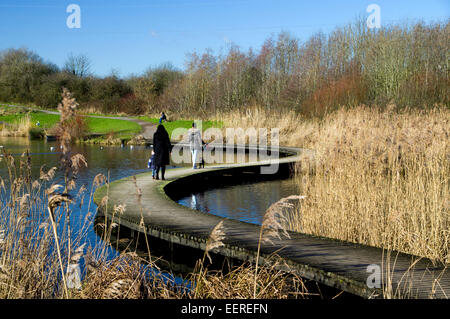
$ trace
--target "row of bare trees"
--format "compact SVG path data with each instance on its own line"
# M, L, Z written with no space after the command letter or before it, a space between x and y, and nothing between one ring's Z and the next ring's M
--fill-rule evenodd
M218 109L224 110L254 104L268 109L289 108L306 114L321 115L342 106L349 106L364 103L382 105L392 101L401 107L425 107L440 103L449 104L449 51L450 25L447 23L426 25L421 23L410 26L388 26L378 30L369 30L362 21L336 30L327 36L320 32L303 42L287 33L281 33L275 38L268 38L257 53L253 51L243 52L236 46L231 46L225 56L215 56L209 50L201 55L195 53L189 56L185 77L171 84L165 91L160 100L161 106L182 112L191 111L213 112Z
M317 33L304 42L286 32L268 38L258 50L243 51L237 46L231 45L225 54L216 55L210 50L201 53L192 53L187 56L185 71L181 71L168 64L149 69L140 75L122 79L113 74L102 78L89 75L90 61L84 57L71 55L61 71L52 63L44 63L40 57L26 50L9 50L0 55L0 100L7 101L33 102L45 106L55 105L63 86L68 87L80 103L81 108L91 106L104 112L151 113L166 110L185 115L205 115L254 105L271 110L293 109L305 115L322 115L339 107L365 104L382 106L391 101L399 107L429 107L437 103L449 105L449 49L450 27L449 22L440 23L405 25L387 25L380 29L368 29L364 21L357 22L338 28L329 34Z

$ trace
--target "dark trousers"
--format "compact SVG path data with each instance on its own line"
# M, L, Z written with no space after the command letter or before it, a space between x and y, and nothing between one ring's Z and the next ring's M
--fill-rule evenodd
M164 178L166 168L165 165L160 166L156 165L156 178L159 178L159 172L161 168L161 175L162 179L165 179L165 176Z

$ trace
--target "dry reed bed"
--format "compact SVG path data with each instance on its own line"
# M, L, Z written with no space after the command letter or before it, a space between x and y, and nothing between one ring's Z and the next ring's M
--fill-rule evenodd
M280 128L280 145L298 146L316 150L316 159L305 158L298 163L296 176L299 186L299 192L306 197L296 214L291 214L285 227L291 230L389 249L426 257L446 263L450 261L450 217L449 184L450 168L449 153L450 110L444 105L425 110L404 109L398 113L395 105L390 104L383 108L361 106L353 108L342 108L322 118L307 119L292 111L283 113L267 110L257 106L218 114L216 118L224 122L224 134L226 127L241 128Z
M325 117L322 121L309 122L305 130L300 124L298 130L305 133L297 140L298 145L316 150L316 160L306 159L297 164L297 175L300 192L306 196L297 212L289 217L288 227L292 230L395 250L429 258L446 263L450 262L450 249L449 178L450 174L449 145L450 112L448 108L440 107L424 111L413 110L395 113L392 105L383 111L363 106L352 109L342 109Z
M305 129L307 125L302 116L293 111L283 111L283 113L279 110L269 110L255 105L250 107L226 112L218 112L213 119L214 120L223 122L223 136L226 136L226 128L241 128L245 130L251 128L259 129L260 128L264 128L268 130L268 143L271 143L270 137L271 129L274 128L279 128L279 141L280 145L289 146L297 145L298 140L304 135L304 131L298 130L299 124L303 122ZM247 137L246 143L248 143L248 139Z
M15 122L10 124L4 125L3 126L0 131L0 136L9 137L26 137L29 135L29 131L32 126L33 126L29 115L27 115Z

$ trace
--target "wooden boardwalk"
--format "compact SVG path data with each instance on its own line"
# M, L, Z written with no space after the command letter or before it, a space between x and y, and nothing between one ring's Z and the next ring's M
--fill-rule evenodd
M284 266L279 266L284 270L293 272L307 279L314 280L326 285L368 298L378 298L382 296L382 289L368 287L368 279L375 278L377 269L381 270L382 287L392 287L392 292L413 298L448 298L450 294L450 272L442 265L434 265L430 260L408 255L391 252L390 259L382 249L297 233L290 232L290 239L274 240L273 244L262 244L260 264L269 263L274 259L269 258L275 251L285 262ZM126 212L117 221L127 227L137 231L144 231L139 224L143 218L147 234L170 242L204 250L211 230L223 219L226 235L225 246L214 250L215 253L240 260L255 261L260 227L255 225L200 212L180 205L170 199L165 190L175 187L174 181L187 185L200 174L219 174L229 175L231 168L235 174L242 170L258 167L268 162L257 162L244 164L208 166L204 169L196 170L185 168L166 170L166 181L154 181L149 172L135 176L137 185L142 191L141 206L136 197L136 189L132 176L111 183L108 188L104 186L96 191L94 200L98 204L106 194L109 199L107 212L112 212L113 204L126 204ZM293 148L280 148L280 151L292 155L279 160L281 166L297 161L302 150Z

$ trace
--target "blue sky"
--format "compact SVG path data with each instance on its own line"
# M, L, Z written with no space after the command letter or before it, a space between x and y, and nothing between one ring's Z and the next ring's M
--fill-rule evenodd
M187 52L202 52L208 48L220 55L232 42L245 50L251 47L257 50L269 36L277 34L281 31L287 31L303 40L307 39L311 34L320 31L327 33L337 26L341 26L353 21L359 16L365 18L370 14L365 12L368 5L377 4L381 9L381 24L423 21L444 21L450 17L450 0L307 0L185 0L91 0L0 0L0 50L24 47L34 51L46 60L62 66L69 53L89 55L94 73L98 75L108 75L113 69L123 76L134 73L139 74L150 66L156 66L166 61L183 70ZM81 7L81 29L69 29L66 24L67 17L71 14L66 12L67 5L74 3Z

